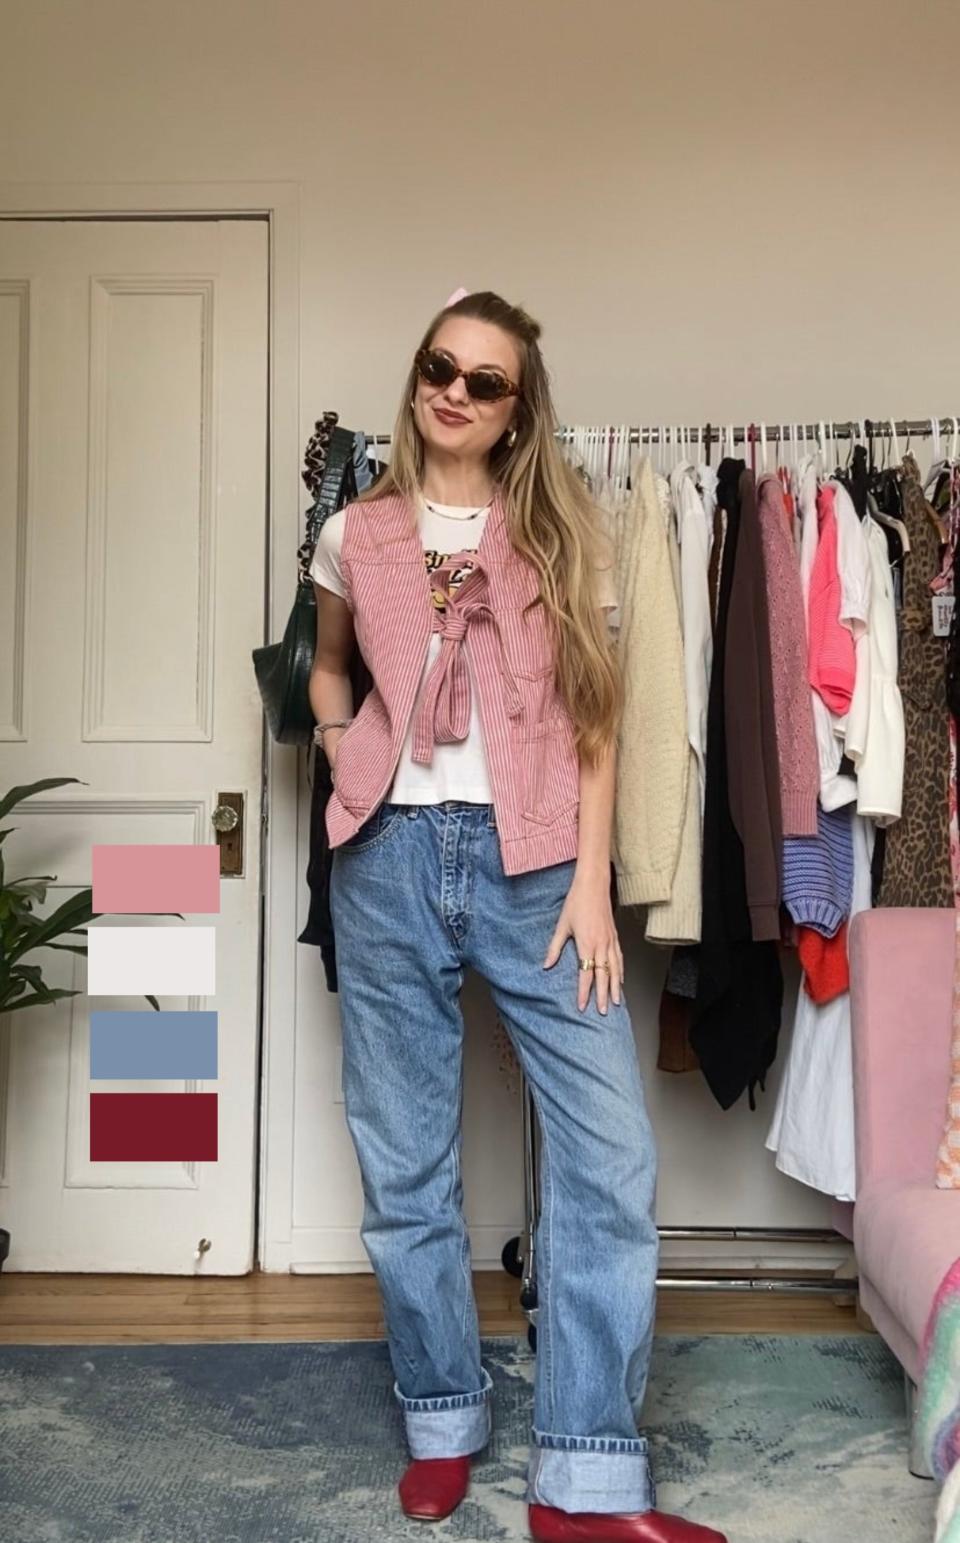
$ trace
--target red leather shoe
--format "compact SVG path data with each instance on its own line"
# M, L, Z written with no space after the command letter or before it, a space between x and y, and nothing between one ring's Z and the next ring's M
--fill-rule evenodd
M531 1536L540 1543L727 1543L725 1536L716 1530L653 1510L633 1513L573 1513L540 1504L529 1504L528 1513Z
M421 1520L439 1520L450 1514L459 1504L467 1493L470 1473L470 1456L418 1459L411 1461L399 1483L398 1488L402 1508L407 1515Z

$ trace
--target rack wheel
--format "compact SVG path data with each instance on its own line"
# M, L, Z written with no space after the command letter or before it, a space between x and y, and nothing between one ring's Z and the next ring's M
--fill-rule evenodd
M527 1333L528 1344L532 1352L536 1354L537 1346L537 1326L534 1324L528 1324Z
M503 1268L509 1274L517 1278L522 1278L523 1272L523 1264L520 1254L520 1239L518 1235L507 1241L502 1250L501 1257Z

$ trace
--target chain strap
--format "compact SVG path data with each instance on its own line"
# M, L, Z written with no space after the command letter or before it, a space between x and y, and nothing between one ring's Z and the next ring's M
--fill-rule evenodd
M304 454L305 464L301 476L313 500L305 515L306 533L297 553L298 569L298 583L309 584L309 570L319 531L321 509L320 495L326 470L330 444L339 419L338 413L330 411L324 413L321 419L315 422L315 430L308 441Z

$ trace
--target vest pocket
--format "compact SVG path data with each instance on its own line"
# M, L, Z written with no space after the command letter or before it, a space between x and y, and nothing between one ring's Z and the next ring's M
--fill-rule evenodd
M579 802L579 762L571 723L565 711L556 711L542 721L525 730L520 742L523 817L539 824L551 825L562 814L576 807Z
M367 813L379 793L390 754L391 736L389 721L378 691L373 687L364 698L352 722L342 736L338 746L332 773L333 789L341 803L353 813Z

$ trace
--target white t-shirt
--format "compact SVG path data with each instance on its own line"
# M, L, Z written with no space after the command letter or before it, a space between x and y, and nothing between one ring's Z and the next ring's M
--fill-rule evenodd
M442 634L434 631L405 740L392 783L385 796L386 801L408 803L439 803L447 799L492 804L493 794L488 775L475 683L467 649L463 651L471 679L470 722L466 739L450 743L434 743L432 765L414 762L411 755L415 723L426 676L442 645ZM490 507L458 506L419 501L418 520L427 572L434 572L454 551L477 551ZM346 594L339 560L346 516L345 507L328 517L321 527L309 573L318 584L342 596ZM618 605L612 570L600 569L600 604L610 613ZM451 575L450 590L455 593L466 574L466 568Z

